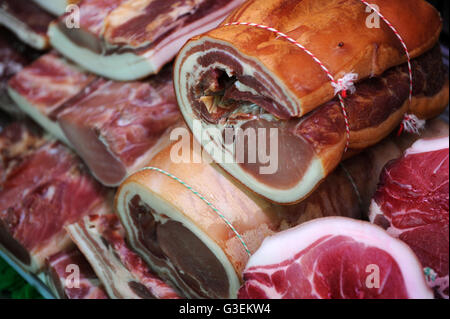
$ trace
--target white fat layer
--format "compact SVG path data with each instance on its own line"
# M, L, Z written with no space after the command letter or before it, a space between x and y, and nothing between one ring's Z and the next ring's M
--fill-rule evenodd
M435 139L422 139L413 144L411 148L406 151L406 156L424 153L433 152L446 149L449 149L449 136Z
M56 282L54 280L48 272L45 272L44 275L44 279L43 281L49 289L53 294L55 296L60 299L64 299L64 296L60 294L59 290L56 286ZM63 281L59 278L58 278L61 284L63 284Z
M52 23L49 27L48 34L50 38L50 43L61 53L70 59L76 62L91 72L119 81L129 81L143 78L154 73L156 69L153 62L130 52L119 54L113 54L106 56L97 54L90 50L77 45L68 38L58 27L56 23Z
M63 132L61 128L57 122L52 121L46 116L41 113L38 109L31 104L16 91L10 87L8 87L8 92L13 101L17 104L20 109L28 115L47 131L51 133L55 137L69 146L72 147L71 144Z
M67 230L75 243L89 262L96 274L104 285L109 297L115 299L142 299L129 287L128 283L134 281L138 282L117 258L110 246L110 248L106 248L99 236L91 235L89 239L85 234L83 228L75 224L67 227ZM89 231L94 231L94 229L90 229Z
M221 165L226 171L252 190L268 199L278 203L290 203L295 202L307 196L314 188L325 176L324 166L319 158L314 158L302 179L296 186L286 190L279 189L265 185L243 170L241 166L234 161L235 156L233 147L229 147L225 149L215 143L208 143L209 153L215 161ZM198 58L210 52L221 52L227 55L231 54L216 48L197 52L188 56L185 54L195 47L206 41L215 42L223 45L227 45L226 43L206 37L204 37L200 40L190 42L183 48L178 57L175 64L174 81L176 94L180 108L186 122L198 141L203 141L205 137L199 136L202 132L217 128L217 126L206 123L202 121L202 130L194 130L194 124L195 116L191 105L189 101L189 87L195 86L200 76L200 74L210 69L214 69L218 68L224 70L229 76L233 76L233 70L218 61L205 68L201 67L197 62ZM244 75L254 76L256 70L250 64L241 62ZM266 82L271 83L275 82L283 89L283 85L276 79L270 78L265 78ZM288 97L292 104L297 104L285 88L282 93ZM257 60L253 59L255 63L265 69ZM179 63L186 59L182 66ZM245 85L240 87L245 90ZM296 113L301 112L298 109Z
M0 25L4 25L11 31L21 40L27 44L38 50L44 50L47 46L47 40L45 37L38 34L32 31L26 24L5 12L6 11L0 10Z
M150 190L141 185L134 183L129 183L121 188L120 192L117 196L117 210L126 230L132 246L151 267L156 272L163 277L170 278L170 281L181 290L180 286L177 282L178 280L172 276L169 269L158 267L147 255L147 251L138 241L136 235L139 232L131 226L133 223L128 210L128 204L137 194L141 200L155 211L159 215L154 218L163 222L167 221L167 218L161 218L160 215L165 215L171 220L179 222L201 240L215 256L225 269L228 280L230 286L229 293L230 298L237 298L237 292L241 285L240 280L233 266L220 246L193 222L180 211L169 203ZM185 293L194 297L198 297L193 290ZM173 264L169 261L169 266L174 272L176 270ZM207 296L207 291L203 290Z
M291 259L300 252L308 247L318 240L326 236L344 236L349 237L369 247L375 247L387 252L396 261L405 280L405 285L411 298L416 299L433 298L433 294L427 285L423 272L423 268L414 253L406 244L399 240L392 237L381 228L366 222L343 217L331 217L327 218L323 218L312 221L265 239L259 250L252 256L247 266L246 270L256 269L264 266L275 265Z
M70 2L66 0L32 0L44 9L49 12L57 16L59 16L66 12L66 9Z

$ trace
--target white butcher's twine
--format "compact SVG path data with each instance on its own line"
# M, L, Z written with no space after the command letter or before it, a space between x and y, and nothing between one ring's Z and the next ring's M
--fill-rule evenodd
M269 31L297 46L310 56L311 56L314 61L319 64L322 69L324 70L331 82L333 87L335 88L335 95L337 94L339 99L346 126L347 140L345 150L347 152L350 142L350 126L344 100L347 96L347 90L354 92L355 90L354 83L358 78L358 74L354 73L346 74L342 79L336 80L326 66L310 51L298 42L284 33L272 27L254 23L242 22L235 22L226 24L223 26L235 26L239 25L255 27Z
M209 206L227 225L233 232L239 240L249 257L252 255L248 247L243 238L240 234L232 224L214 205L198 192L189 185L177 177L170 173L161 169L154 167L145 167L139 171L153 171L158 172L174 180L179 183L185 187Z

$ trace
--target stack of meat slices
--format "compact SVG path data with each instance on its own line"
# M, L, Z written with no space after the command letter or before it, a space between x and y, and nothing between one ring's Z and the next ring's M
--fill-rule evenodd
M13 77L9 82L8 90L11 97L23 111L60 140L73 148L80 155L91 170L92 174L103 184L109 186L117 186L131 173L142 167L162 148L168 144L170 129L178 123L180 117L173 91L170 66L166 67L156 76L141 82L118 82L101 78L83 71L77 66L61 57L54 51L41 57Z
M168 145L169 132L181 119L173 90L171 66L166 64L172 60L185 41L195 35L217 26L233 8L244 0L149 1L141 1L135 5L132 1L116 0L110 1L86 0L77 4L78 13L68 12L50 24L49 29L50 42L56 50L76 63L69 62L55 52L47 53L9 81L9 94L22 110L61 141L74 149L85 162L95 177L104 185L116 187L130 174L138 170L163 148ZM48 28L49 21L39 18L37 11L43 11L37 5L35 10L22 12L20 18L24 25L37 19ZM68 1L56 1L54 7L42 6L53 11ZM70 22L78 16L80 25L72 28ZM11 6L5 6L4 15L10 11ZM133 82L117 82L117 80L127 80ZM150 78L136 81L153 74ZM13 29L13 24L4 24Z
M116 196L115 208L126 230L128 242L159 275L171 282L189 298L236 298L250 255L257 251L264 239L285 230L314 219L336 216L360 220L368 209L372 196L376 189L380 172L387 162L400 156L411 145L415 136L405 135L402 138L391 138L343 163L326 179L308 199L294 206L278 206L244 190L215 164L196 163L192 160L202 155L197 153L200 148L188 140L181 141L161 152L149 164L149 168L133 175L123 183ZM385 234L384 239L377 237L384 232L371 225L343 220L342 224L354 228L354 234L342 239L349 241L348 249L368 243L388 260L383 266L388 269L392 264L402 264L405 260L414 261L412 266L401 269L389 279L394 287L397 283L412 280L412 286L399 286L397 290L362 293L358 295L333 293L328 297L379 298L429 297L433 295L426 285L419 261L407 246ZM300 252L302 247L306 249L309 242L297 240L307 246L291 247L291 241L285 243L276 239L276 249L283 259L277 260L277 263L296 256L291 252ZM432 136L448 135L448 125L436 120L429 124L426 133ZM169 158L182 148L192 148L191 161L175 163ZM324 221L323 237L340 235L332 233L333 228L339 228L339 218L335 224ZM264 297L277 298L285 295L288 298L313 296L305 290L305 294L268 294ZM372 254L370 249L362 249L350 256L347 262L352 263L359 253ZM303 233L303 228L290 232L292 241ZM390 255L389 245L398 245L398 255ZM348 277L369 265L362 265L349 270ZM349 289L360 283L361 278L349 280ZM328 257L333 259L339 254L337 251ZM413 289L420 288L420 294L415 294ZM267 253L270 256L276 254L272 249ZM366 232L369 238L359 238ZM326 290L320 296L328 296ZM333 245L339 246L340 239Z
M12 34L6 29L0 26L0 109L15 116L20 117L21 113L17 108L15 104L11 99L7 92L8 80L32 61L39 56L38 52L28 47L21 42Z

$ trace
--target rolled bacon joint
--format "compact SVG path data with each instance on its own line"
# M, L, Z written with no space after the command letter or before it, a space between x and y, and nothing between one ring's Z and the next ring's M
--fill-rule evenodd
M141 82L117 82L97 77L82 70L53 52L43 56L14 76L9 82L8 92L21 109L33 118L45 129L74 149L85 162L95 177L106 186L118 186L129 175L145 165L152 157L169 144L171 128L175 127L181 118L173 89L171 65L166 66L160 73Z
M71 246L72 242L64 229L66 225L72 224L84 216L91 214L101 214L108 205L109 191L103 187L90 176L87 170L78 158L62 144L46 138L40 131L23 122L14 122L6 127L0 134L0 248L27 271L34 273L43 270L47 258Z
M61 299L109 299L102 284L84 256L76 247L72 249L60 252L48 258L46 264L47 284L56 296Z
M207 164L208 156L202 164L192 160L201 156L198 145L183 140L165 149L148 164L149 168L132 175L121 186L116 196L115 209L125 229L127 241L133 250L139 254L161 278L168 281L188 298L236 298L242 281L242 275L249 258L248 249L251 254L258 249L265 238L316 218L334 216L360 218L367 210L377 185L380 172L387 162L401 155L403 151L413 143L415 136L406 135L401 138L387 140L340 165L310 197L301 203L293 206L278 206L242 188L216 164ZM448 125L432 121L426 131L433 135L448 133ZM190 161L172 161L171 157L185 147L192 150ZM224 219L207 203L182 184L180 180L197 192L220 212Z
M70 5L74 5L80 2L80 0L50 0L52 1L46 0L31 0L48 12L56 16L59 16L65 13L71 9Z
M318 219L280 233L264 241L260 248L251 258L244 273L244 285L238 294L241 299L433 299L433 293L426 283L421 264L412 250L401 241L391 237L382 229L369 223L341 217L330 217Z
M18 36L17 37L30 46L38 50L44 50L49 48L49 39L47 35L48 25L56 18L31 1L27 0L2 0L0 3L0 24L6 27Z
M217 26L235 8L245 0L147 0L136 2L125 0L84 0L79 5L79 26L74 26L74 15L69 13L62 16L49 27L49 35L52 46L66 56L92 72L112 79L124 81L140 79L156 73L167 63L172 60L185 42L193 36L207 31Z
M96 216L92 215L84 218L77 223L66 227L71 237L87 259L103 283L110 298L121 299L176 299L180 298L177 292L153 274L143 260L134 252L129 248L124 238L124 230L117 216L112 214Z
M417 142L399 159L391 162L385 167L381 176L381 181L370 208L370 221L384 228L391 235L403 241L411 247L423 265L430 286L438 298L449 298L449 140L448 135L442 138L424 139Z
M399 39L388 25L380 18L380 28L369 28L366 24L370 15L361 1L322 1L250 0L232 13L218 28L190 40L180 51L174 66L174 82L177 99L184 118L195 137L224 169L248 188L274 202L285 204L296 203L308 196L336 167L343 158L346 148L361 150L382 140L399 125L407 111L423 119L433 118L444 110L448 102L448 80L437 42L442 26L438 12L425 1L371 1L398 31L405 42L412 60L413 98L409 103L410 81L406 53ZM351 75L357 75L353 89L349 86L344 103L348 120L348 133L343 110L332 82L323 67L327 69L336 82ZM267 161L259 156L256 160L248 155L252 151L257 154L272 153L265 139L278 141L276 169L266 171ZM271 28L283 33L304 47L315 59L304 50L275 32L257 26L236 25L232 23L252 23ZM264 131L252 140L239 132L259 131ZM269 138L270 129L275 129L277 136ZM419 24L413 21L427 21ZM230 135L235 139L226 139Z

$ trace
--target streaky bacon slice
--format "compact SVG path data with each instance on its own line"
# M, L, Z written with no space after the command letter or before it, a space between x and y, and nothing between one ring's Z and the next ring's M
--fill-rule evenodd
M181 298L177 292L152 273L142 259L134 252L129 248L124 238L124 230L119 220L116 215L112 215L88 216L75 224L67 226L68 232L78 247L86 257L104 284L106 290L111 298L142 299L140 298L175 299Z
M86 259L78 249L74 248L73 249L55 254L47 259L46 267L47 283L51 288L56 296L67 299L108 299L108 296L101 283Z
M389 234L403 241L410 246L424 266L427 274L429 284L435 291L436 297L449 299L449 138L446 136L438 139L424 139L417 142L407 151L403 157L388 164L383 171L379 187L373 199L370 211L370 221L386 229Z
M0 206L0 244L10 256L30 272L36 272L42 269L46 258L68 247L71 243L64 226L75 222L85 215L102 213L109 204L110 192L92 178L78 157L60 143L37 136L23 123L13 123L4 129L0 136L1 157Z
M56 16L58 16L64 14L67 10L67 8L71 5L79 3L82 0L50 0L52 1L46 0L31 0L33 1L45 10L50 13Z
M118 186L127 176L143 166L156 154L169 143L170 131L181 119L173 89L171 66L167 66L159 74L141 82L114 82L88 74L60 57L55 53L49 53L13 77L9 83L9 92L14 101L29 115L35 119L39 124L76 150L99 181L108 186Z
M219 25L232 10L245 1L243 0L144 0L140 1L116 0L84 0L80 5L80 28L68 28L65 20L72 17L65 14L49 26L49 35L52 46L63 54L92 72L116 80L126 81L140 79L159 72L164 65L173 59L184 43L192 37L207 31Z
M242 58L231 48L216 43L224 52L219 53L207 37L203 41L193 41L176 60L174 81L178 102L184 119L196 138L225 170L251 190L277 203L290 204L304 200L339 164L349 154L345 152L347 143L350 149L362 150L379 142L390 134L401 122L404 115L408 110L425 119L434 118L448 106L448 81L439 46L435 47L413 61L412 66L415 75L413 103L409 103L409 73L406 63L388 70L378 77L364 79L355 85L356 91L344 100L349 123L349 136L346 130L345 118L338 98L326 103L301 118L280 118L265 106L272 103L267 96L279 102L282 98L272 92L269 85L262 85L258 76L253 77L240 73L247 70ZM269 162L263 157L260 153L268 154ZM205 53L205 46L210 52ZM256 136L251 140L248 136Z
M17 35L17 37L32 47L39 50L46 50L49 46L49 39L47 35L48 26L55 18L36 4L28 0L2 0L0 4L0 24L3 25Z
M265 240L260 248L251 258L244 273L244 284L239 293L240 299L410 299L425 299L432 298L433 294L427 285L422 270L422 266L413 252L406 244L390 236L382 229L369 223L341 217L331 217L315 220L278 234Z

